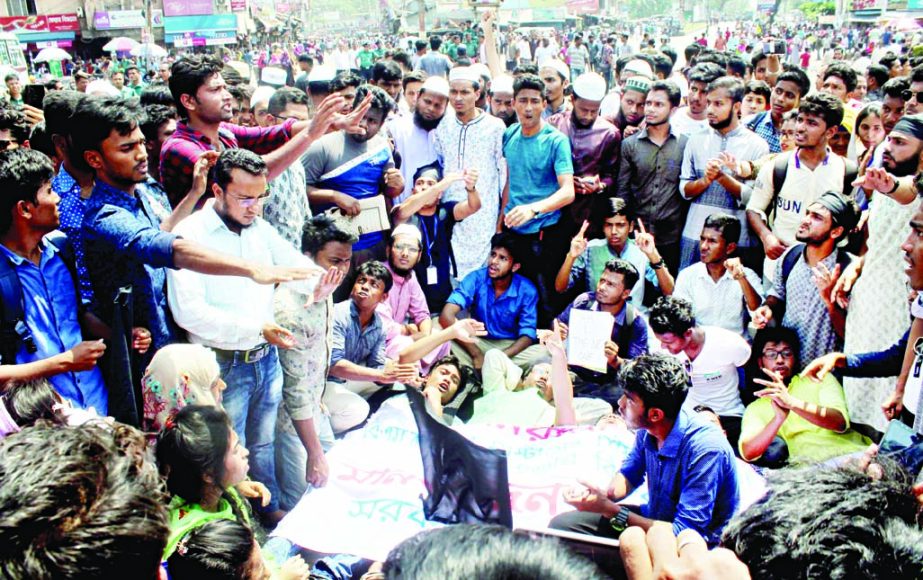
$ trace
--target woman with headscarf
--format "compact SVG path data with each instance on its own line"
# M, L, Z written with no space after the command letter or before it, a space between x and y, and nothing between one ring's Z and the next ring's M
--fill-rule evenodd
M199 405L220 406L221 394L225 387L214 352L200 345L190 344L172 344L162 348L155 354L142 379L143 410L142 429L147 433L155 435L163 429L168 418L187 405Z

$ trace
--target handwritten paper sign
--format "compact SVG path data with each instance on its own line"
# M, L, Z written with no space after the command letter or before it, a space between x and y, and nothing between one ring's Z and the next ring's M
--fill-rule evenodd
M605 354L605 345L611 338L615 318L610 314L605 312L571 309L568 334L568 360L569 364L583 367L601 373L605 373L607 369L607 360Z

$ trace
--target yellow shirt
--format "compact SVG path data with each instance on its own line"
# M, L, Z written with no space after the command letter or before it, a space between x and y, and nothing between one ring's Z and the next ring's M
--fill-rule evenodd
M817 426L791 411L777 433L788 445L790 463L806 463L822 461L830 458L864 450L872 441L866 437L850 429L849 418L843 388L832 375L828 375L820 384L796 375L789 385L789 391L792 396L807 403L813 403L818 406L839 411L846 421L846 430L840 433ZM775 414L769 398L763 398L755 401L747 407L743 416L739 446L742 450L742 442L755 436L771 421Z

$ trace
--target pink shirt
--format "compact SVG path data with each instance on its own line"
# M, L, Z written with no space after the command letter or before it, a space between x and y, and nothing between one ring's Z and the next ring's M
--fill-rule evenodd
M408 277L400 276L394 272L389 263L385 262L383 264L393 276L393 284L388 296L388 300L380 304L376 310L382 317L385 329L386 337L389 340L400 333L400 328L409 319L417 324L430 317L425 296L413 270Z

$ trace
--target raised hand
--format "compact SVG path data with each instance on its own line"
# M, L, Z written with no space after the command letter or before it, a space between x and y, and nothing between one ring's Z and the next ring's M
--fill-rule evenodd
M773 313L770 307L765 305L759 307L756 311L754 311L752 320L757 329L761 329L766 327L773 319Z
M479 337L487 336L486 326L481 322L470 318L465 319L459 319L451 326L453 339L461 342L470 343L476 343Z
M832 297L832 292L837 280L840 276L841 271L841 267L838 263L832 271L827 268L823 263L818 263L812 270L813 276L813 280L819 291L822 299L828 307L833 304Z
M346 102L345 98L340 95L332 94L325 98L318 107L308 129L308 134L312 141L316 140L325 135L339 118L344 117L339 112Z
M326 299L341 283L344 278L343 272L335 267L331 267L322 276L315 289L313 297L315 303Z
M724 263L725 267L733 279L739 281L745 277L745 271L740 259L740 258L728 258Z
M820 382L835 368L840 368L845 366L846 358L846 354L834 352L823 355L809 363L800 374L801 377L808 378L815 382Z
M895 186L896 178L883 168L868 168L865 173L853 182L852 185L860 187L867 191L876 191L888 195L892 193Z
M570 245L569 255L574 259L578 258L586 250L588 242L585 237L585 233L589 225L588 221L584 220L581 228L574 238L572 238Z
M216 162L220 154L216 151L209 150L201 154L194 165L192 183L190 191L199 196L203 195L206 191L208 174Z
M477 189L476 188L479 175L478 169L465 169L463 173L463 178L465 185L465 189L469 191Z
M635 234L635 242L638 247L652 263L660 261L657 253L654 236L646 231L642 220L638 217L638 230Z
M754 383L765 386L765 388L753 393L758 397L771 399L773 403L782 409L789 410L798 402L790 395L787 387L784 383L782 376L777 372L770 369L763 368L762 371L771 378L768 380L757 378L753 379Z

